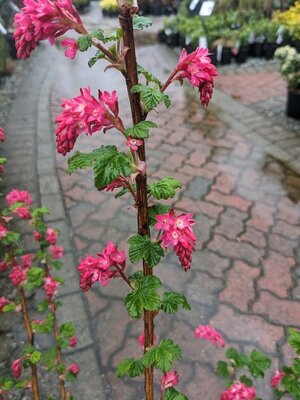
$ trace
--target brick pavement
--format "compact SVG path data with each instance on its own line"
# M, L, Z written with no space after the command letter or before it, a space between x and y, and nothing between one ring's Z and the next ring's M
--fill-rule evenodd
M224 355L224 350L216 350L208 343L193 342L192 329L199 323L211 323L222 332L228 344L248 351L254 346L264 351L278 364L291 355L286 345L285 333L287 325L300 326L300 274L299 261L300 179L297 173L297 160L287 152L280 153L278 146L265 140L260 131L270 129L271 121L262 121L254 110L244 106L218 89L214 103L206 110L202 109L190 91L174 85L169 92L175 106L169 111L150 116L163 128L154 132L148 146L150 179L173 175L182 181L184 190L174 198L173 204L178 210L194 212L197 220L196 231L198 239L192 270L186 273L179 267L175 256L171 252L157 272L170 289L184 291L192 305L192 312L178 312L177 318L166 316L156 318L157 334L161 339L167 335L182 344L185 359L175 366L181 378L179 388L193 399L199 398L199 387L203 398L216 400L223 386L213 373L214 362ZM126 238L136 231L135 212L128 209L130 202L125 197L117 201L110 194L97 192L93 187L90 173L82 171L69 176L65 173L66 159L57 155L58 181L55 172L51 147L51 127L46 109L49 99L53 119L59 110L60 97L76 96L79 87L97 83L99 88L109 90L118 86L121 105L127 105L126 94L121 77L114 70L104 74L95 67L88 71L85 66L89 54L81 54L73 63L63 57L62 50L45 49L53 61L51 72L40 90L38 83L31 94L41 100L32 105L30 116L36 116L39 131L45 141L38 140L40 159L36 176L40 187L44 190L44 200L58 212L57 223L64 228L66 245L70 250L66 273L68 284L63 294L68 318L75 318L80 334L80 346L78 356L83 358L83 374L79 380L80 400L97 389L98 398L130 400L143 398L142 381L126 379L119 382L114 373L115 366L122 358L134 354L139 357L140 351L136 343L142 327L141 323L124 318L124 307L122 299L127 289L114 281L108 288L95 287L82 298L78 289L77 279L71 264L82 255L99 253L108 240L114 240L122 247L126 247ZM164 48L156 45L138 48L141 64L163 79L175 60L174 56ZM78 138L77 150L88 151L102 144L122 143L116 134L111 133ZM259 386L260 396L270 399L269 372L265 381ZM284 135L288 131L278 127L276 133ZM20 129L21 122L16 121L16 126L11 131ZM7 124L14 123L13 113ZM129 115L124 113L124 120L129 122ZM45 158L47 165L46 169L41 161ZM38 132L33 125L30 131ZM24 170L24 177L31 173ZM95 379L95 372L101 378Z

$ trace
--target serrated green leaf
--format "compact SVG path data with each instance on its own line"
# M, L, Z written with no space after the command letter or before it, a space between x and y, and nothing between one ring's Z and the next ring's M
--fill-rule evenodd
M78 38L77 41L78 47L81 52L84 52L88 50L92 45L92 38L88 33L87 35L83 35Z
M35 218L42 218L44 216L49 214L49 209L46 207L38 207L40 208L36 208L31 211L32 216Z
M26 273L27 279L29 286L34 287L40 287L43 285L44 281L45 274L46 274L44 269L39 267L31 267Z
M25 387L29 382L26 380L20 380L22 381L18 381L15 385L16 390L17 389L21 389L25 388Z
M134 15L133 18L133 29L136 30L142 30L151 26L152 26L152 22L150 18L145 17L137 15Z
M271 360L266 356L262 353L255 349L251 352L250 357L250 362L248 366L249 370L251 374L254 378L263 378L265 370L268 369L271 365Z
M191 307L187 300L185 296L180 293L174 292L164 292L163 297L163 299L161 303L161 309L165 312L171 314L173 314L177 312L180 307L185 310L189 310L192 308Z
M26 345L23 351L23 355L26 355L31 354L35 351L35 347L32 345Z
M38 364L40 360L42 355L41 352L37 351L35 351L30 355L29 359L32 364Z
M98 60L105 59L105 54L103 53L99 50L98 49L94 56L89 59L88 64L89 68L92 68Z
M56 370L59 374L63 374L65 370L65 366L63 364L59 364L56 366Z
M156 84L161 88L163 86L162 82L151 73L149 72L140 65L138 65L137 68L137 72L145 77L147 85L150 82L152 82Z
M176 189L181 188L182 184L177 180L171 177L166 177L155 183L148 185L148 193L150 194L158 200L165 199L173 198L174 197L176 193Z
M127 375L131 377L135 377L142 374L144 371L144 367L142 361L143 360L138 359L131 358L127 359L124 359L117 367L117 377L120 378L125 377L123 376Z
M288 328L288 342L291 346L295 350L297 354L300 354L300 331L294 328Z
M13 381L10 377L7 377L3 376L5 377L0 377L0 383L1 389L5 390L5 391L9 390L14 386L14 382Z
M142 288L140 289L134 290L127 295L125 299L125 303L129 316L133 318L140 318L144 310L153 311L158 310L160 303L160 297L158 293L157 293L155 289L150 289Z
M97 149L90 153L82 153L78 151L72 156L68 159L68 168L67 170L68 174L72 174L75 171L79 169L84 169L92 167L95 161L96 160L100 149Z
M164 394L164 400L188 400L188 397L187 397L183 394L179 392L173 387L169 388L167 388Z
M170 370L174 361L182 358L182 353L180 347L176 344L170 339L164 339L156 346L151 347L144 355L142 360L145 367L148 368L154 365L160 370L164 373Z
M230 376L230 374L228 368L228 364L224 361L218 361L216 371L217 375L224 377L226 377Z
M281 380L281 384L282 386L289 394L296 395L300 393L300 383L297 378L293 377L295 376L284 375Z
M5 305L2 310L3 313L14 311L16 308L16 304L12 303L8 303L10 304Z
M51 348L44 353L42 357L43 357L43 361L45 362L47 370L50 371L55 365L57 355L56 352L56 348L54 347L52 348Z
M250 363L250 361L246 355L240 352L239 352L234 348L229 348L226 352L226 357L234 361L235 365L239 368L242 368L246 366Z
M74 326L72 322L66 322L61 325L59 330L61 335L65 336L65 337L69 338L75 335L75 330Z
M248 387L252 387L253 386L253 382L250 378L245 375L243 375L238 379Z
M43 312L48 309L48 305L49 307L47 299L44 299L38 306L38 310L39 312Z
M164 250L158 242L152 242L148 236L136 235L128 239L129 247L129 258L133 263L144 259L149 267L153 267L158 264L160 260L164 255Z
M170 206L158 204L148 208L149 223L151 227L152 226L155 225L157 221L155 217L158 215L162 215L168 213L170 213L169 212L171 208Z
M3 157L0 157L0 165L3 165L7 163L7 159Z
M1 244L4 244L2 245L7 246L11 244L19 244L21 236L19 233L15 232L9 231L5 237L1 239L0 240Z
M149 132L150 128L157 128L157 125L154 123L150 121L141 121L133 127L131 128L126 129L125 133L127 137L130 136L131 136L138 139L145 139L149 137Z
M132 86L131 92L134 93L139 93L141 97L141 99L144 105L145 111L148 112L159 105L162 101L164 103L167 108L171 105L170 100L168 96L160 91L159 87L152 87L140 84L139 84Z

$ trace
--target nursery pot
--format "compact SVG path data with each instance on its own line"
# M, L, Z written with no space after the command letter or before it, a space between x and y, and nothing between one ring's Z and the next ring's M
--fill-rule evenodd
M270 43L266 42L264 46L264 57L268 60L272 59L276 50L278 47L279 46L275 43Z
M158 33L158 39L159 43L165 43L167 38L167 36L164 29L162 31L161 29Z
M179 34L177 33L171 33L171 34L167 36L166 40L166 44L171 47L174 47L179 45Z
M242 46L241 48L240 46L239 52L236 57L236 62L239 64L245 63L247 60L248 54L248 50L249 52L248 46Z
M217 60L216 53L216 49L211 50L209 51L210 55L209 56L211 60L211 63L216 66L217 66Z
M261 58L263 54L263 43L257 42L255 42L253 48L253 57Z
M287 103L286 112L287 116L292 118L299 119L300 119L300 90L292 90L288 89Z
M231 63L232 51L230 47L223 47L222 52L221 60L221 64L226 65Z

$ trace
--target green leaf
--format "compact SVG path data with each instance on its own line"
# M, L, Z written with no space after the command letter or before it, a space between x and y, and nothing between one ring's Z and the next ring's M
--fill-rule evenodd
M293 358L293 363L291 367L292 370L294 374L298 376L299 378L300 376L300 360L299 358L295 358L294 360Z
M251 374L254 378L263 378L265 370L268 369L271 365L271 360L262 353L255 349L251 352L250 357L250 363L248 366L249 370Z
M32 364L38 364L40 360L42 355L41 352L37 351L34 351L30 356L30 358L29 359Z
M134 15L133 18L133 29L136 30L142 30L151 26L152 24L152 22L150 18L145 17L137 15Z
M59 260L52 260L48 263L49 265L50 266L54 268L54 269L59 270L62 268L63 264L63 262Z
M34 330L38 333L42 333L47 334L51 333L53 329L53 326L54 318L52 313L49 313L46 318L46 319L43 324L39 324L34 322L32 322L32 326Z
M45 216L49 214L49 209L46 207L41 207L33 209L31 213L34 218L43 218L41 217Z
M37 267L33 267L29 269L26 274L29 286L30 287L41 287L43 284L44 283L45 271L43 268Z
M150 128L157 128L157 125L154 123L150 121L141 121L133 127L131 128L126 129L125 133L127 137L130 136L131 136L138 139L145 139L149 137L149 132Z
M149 223L151 227L152 226L155 225L157 221L155 217L158 215L162 215L168 213L170 213L169 212L171 208L170 206L158 204L148 208Z
M44 361L46 365L47 371L50 371L55 366L56 358L56 348L54 347L46 351L43 355L43 361Z
M61 335L65 336L65 337L69 338L75 335L75 330L74 326L72 322L68 322L61 325L59 330Z
M2 239L0 239L1 244L4 244L2 245L7 246L11 244L19 244L21 236L20 234L15 232L9 231L6 236Z
M145 367L148 368L154 365L160 370L164 373L170 370L174 361L182 358L182 353L180 347L176 344L170 339L163 339L159 344L159 345L151 347L144 355L142 360Z
M12 303L8 303L10 304L5 305L2 310L4 313L14 311L16 308L16 304Z
M245 375L243 375L238 379L248 387L252 387L253 386L253 382L250 378Z
M183 309L187 310L191 310L191 307L187 300L185 296L180 293L174 292L164 292L163 297L163 299L161 303L161 309L165 312L171 314L173 314L177 312L180 307Z
M149 267L153 267L158 264L160 260L164 255L164 250L158 242L152 242L148 236L135 235L128 240L129 245L129 258L133 263L144 259Z
M11 389L14 385L14 383L12 379L8 377L0 377L0 385L1 389L5 390L6 391Z
M148 85L149 82L152 82L156 84L161 88L163 86L162 82L151 73L146 70L140 65L138 65L137 68L137 72L145 77L147 85Z
M79 169L84 169L92 167L94 163L97 158L100 149L97 149L90 153L82 153L78 151L72 156L68 159L68 168L67 170L68 174L72 174L75 171Z
M164 394L164 400L188 400L188 398L183 394L179 392L173 387L169 388L167 388Z
M135 377L142 374L144 371L144 367L141 359L127 358L122 361L117 367L117 377L120 378L125 377L123 376L127 375L131 377Z
M0 165L3 165L7 163L7 159L3 157L0 157Z
M32 345L29 345L25 346L25 347L23 351L23 355L26 355L31 354L36 350L34 346Z
M224 377L226 377L230 376L230 373L228 369L228 364L224 361L218 361L216 371L217 375Z
M43 312L48 309L48 303L47 299L44 299L38 306L38 310L39 312Z
M297 354L300 354L300 331L294 328L288 328L288 342L291 346L295 350Z
M168 109L171 103L169 97L165 94L160 91L159 87L155 86L155 87L146 86L141 84L137 84L132 87L131 92L134 93L139 93L141 97L141 99L144 105L145 111L148 112L159 105L162 101Z
M26 380L20 380L22 381L18 381L15 385L15 388L18 389L24 389L25 387L29 382Z
M281 384L286 391L288 391L289 394L295 395L299 394L300 390L300 382L298 382L298 379L293 376L285 375L284 375L281 380Z
M148 185L148 193L152 195L154 197L159 200L172 198L174 197L176 193L176 189L181 188L182 184L177 180L171 177L166 177L155 183Z
M65 370L65 366L62 364L58 364L56 368L56 370L59 374L63 374Z
M89 68L92 68L98 60L103 59L105 59L105 54L103 53L99 50L98 49L94 56L89 59L88 64Z
M92 45L92 37L88 34L86 35L80 36L77 40L78 47L81 52L84 52L88 50Z

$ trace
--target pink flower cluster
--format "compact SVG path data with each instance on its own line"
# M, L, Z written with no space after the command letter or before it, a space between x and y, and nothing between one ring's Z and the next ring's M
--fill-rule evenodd
M15 379L21 378L20 377L22 373L22 360L20 359L16 359L16 360L12 362L11 367L11 372Z
M16 14L14 21L15 29L14 37L17 50L17 57L24 59L30 57L31 52L35 49L39 41L49 39L50 43L54 44L56 38L64 34L69 30L74 29L79 33L86 33L77 10L72 6L72 0L58 0L54 1L48 0L24 0L24 6L21 13Z
M162 378L161 381L161 389L162 393L164 393L166 389L174 386L178 384L179 378L177 371L170 371L166 373L165 373Z
M98 99L91 95L90 88L80 89L80 95L72 99L63 99L62 101L63 113L57 116L55 121L58 125L56 132L57 149L59 153L65 155L72 150L77 139L80 134L84 133L92 135L94 133L104 128L104 131L112 128L118 124L123 126L121 121L118 117L119 110L118 105L118 99L115 90L111 93L99 91Z
M11 280L14 286L18 286L27 279L26 274L26 269L23 269L19 266L15 266L12 268L12 272L8 275Z
M79 373L80 369L78 364L75 363L71 364L71 365L67 367L67 371L72 373L73 375L77 375Z
M180 216L176 217L174 210L172 209L169 213L161 215L156 216L157 223L155 225L155 229L164 231L163 232L161 239L164 247L167 248L169 246L173 247L174 250L178 256L182 266L186 270L190 269L191 265L192 257L192 253L195 247L196 238L192 229L192 227L195 223L195 221L192 214L181 214Z
M7 228L1 225L0 226L0 240L6 237L8 233L8 232Z
M47 228L46 233L46 238L45 236L46 241L47 241L52 245L54 246L56 243L58 234L55 230L51 228Z
M73 348L74 347L76 347L77 343L77 338L75 336L71 336L73 337L70 337L69 342L69 346Z
M18 189L13 189L12 191L7 194L6 199L7 204L11 207L12 206L16 203L23 203L24 205L19 206L15 208L14 208L12 212L22 219L29 219L31 218L31 214L29 210L29 206L32 202L32 199L30 195L27 191L17 190Z
M285 374L285 373L277 369L271 380L271 386L275 388L276 387L280 384L282 378Z
M197 338L205 340L209 340L212 344L218 347L223 347L225 346L225 342L223 338L220 333L211 326L209 325L200 325L195 329L194 333L194 337Z
M119 272L118 268L120 267L122 272L125 268L126 262L126 256L124 251L118 251L117 247L113 242L109 242L107 246L102 252L96 256L98 257L88 256L83 259L77 269L80 271L80 287L82 291L86 291L90 289L92 285L96 282L100 283L104 286L106 286L111 278L119 276Z
M71 59L74 59L79 48L78 47L77 41L76 41L72 39L64 39L61 43L62 46L66 47L65 56Z
M208 49L204 48L198 48L193 52L187 55L187 51L183 49L181 54L179 60L176 70L179 74L174 78L181 81L185 78L187 78L193 87L198 87L200 95L200 100L202 105L208 105L209 102L212 96L214 84L213 77L217 76L217 71L215 66L211 62L209 55Z
M48 298L51 299L56 295L58 286L61 284L55 280L51 275L49 275L44 278L44 283L43 287L45 291Z
M224 392L221 395L220 400L254 400L256 396L256 392L254 388L252 387L248 387L244 384L238 381L231 386Z
M4 142L5 140L5 133L4 129L0 127L0 142Z
M10 301L4 297L0 297L0 313L1 313L3 309L6 305L10 303Z

